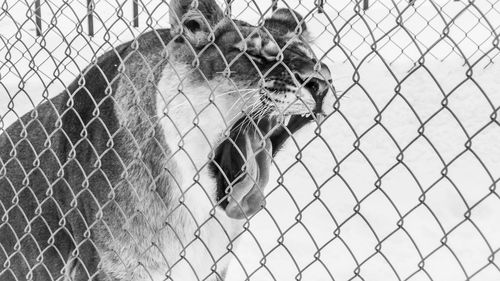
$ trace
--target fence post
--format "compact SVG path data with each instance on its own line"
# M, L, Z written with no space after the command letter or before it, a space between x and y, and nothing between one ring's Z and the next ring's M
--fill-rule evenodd
M94 0L87 0L87 11L88 33L90 37L94 36L94 31L93 16L95 5L93 1Z
M138 27L139 27L138 9L138 1L140 0L133 0L133 26L137 28Z
M368 10L369 6L369 0L363 0L363 10L366 10L364 11Z
M35 0L35 18L36 32L36 36L40 36L42 35L42 31L41 12L41 5L40 0Z
M226 0L227 6L226 12L227 16L229 16L230 17L232 13L232 0Z

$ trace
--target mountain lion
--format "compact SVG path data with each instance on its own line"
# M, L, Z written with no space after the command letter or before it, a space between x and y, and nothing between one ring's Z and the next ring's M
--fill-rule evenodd
M300 15L288 9L279 9L257 27L225 16L214 0L172 0L170 4L171 29L154 30L110 50L89 66L62 93L42 103L10 126L0 137L0 281L23 280L96 280L153 280L223 280L228 263L234 257L233 246L246 221L265 206L264 188L267 184L274 156L293 133L312 121L319 123L332 105L331 76L328 68L316 59L306 41L307 28Z

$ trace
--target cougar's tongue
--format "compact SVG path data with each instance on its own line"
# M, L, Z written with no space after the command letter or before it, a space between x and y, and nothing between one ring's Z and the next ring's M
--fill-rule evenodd
M232 188L228 197L228 203L225 209L226 214L232 218L239 219L243 219L254 214L265 206L265 199L263 191L269 180L269 170L271 165L272 155L272 145L269 138L262 140L261 134L264 136L265 132L258 133L256 129L247 131L235 141L244 159L244 163L242 169L242 174L238 175L239 180L232 184Z

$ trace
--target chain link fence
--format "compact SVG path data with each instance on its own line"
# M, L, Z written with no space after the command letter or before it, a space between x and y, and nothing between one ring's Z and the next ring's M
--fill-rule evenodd
M152 0L115 1L39 0L32 1L2 0L0 14L0 280L438 280L500 280L500 198L497 187L500 179L500 102L498 68L500 13L500 1L349 0L335 1L258 1L246 0L218 1L218 12L201 0L186 5ZM275 96L268 99L268 107L261 111L263 88L272 93L281 87L295 87L295 100L283 108ZM321 111L296 92L307 91L312 94L324 85L332 98L314 97L322 106ZM172 61L194 56L189 63L175 65ZM254 198L237 193L245 189ZM287 78L276 78L275 69ZM278 113L271 119L270 107Z

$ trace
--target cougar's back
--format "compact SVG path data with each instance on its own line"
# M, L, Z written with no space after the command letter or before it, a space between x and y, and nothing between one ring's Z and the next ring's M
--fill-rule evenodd
M97 241L89 239L110 237L109 229L120 222L119 210L113 204L120 195L126 198L127 194L114 194L114 187L125 169L124 165L135 153L123 144L130 142L130 135L121 130L116 105L121 102L115 94L123 61L133 52L160 53L162 46L171 39L168 30L159 30L141 36L135 49L128 42L102 55L96 63L83 70L81 75L67 89L57 96L44 102L10 126L0 136L0 281L21 280L108 280L98 270L99 258L98 247L105 248L108 241ZM153 64L159 61L148 61Z

